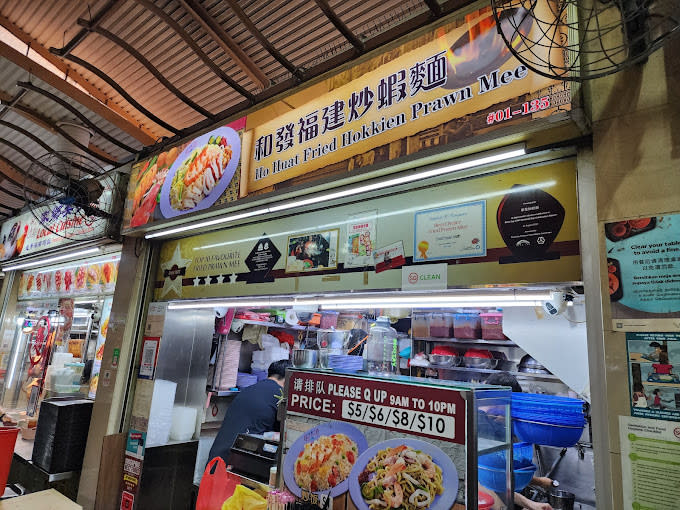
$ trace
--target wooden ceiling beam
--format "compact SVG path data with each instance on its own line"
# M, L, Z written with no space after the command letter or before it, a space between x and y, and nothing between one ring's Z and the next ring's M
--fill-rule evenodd
M354 34L348 26L344 23L336 12L332 8L327 0L315 0L317 5L331 22L355 48L358 54L362 54L364 52L365 46L362 40Z
M195 21L199 23L202 27L209 35L236 64L243 70L245 74L261 88L266 89L271 83L269 79L266 75L231 37L218 22L217 23L201 3L196 0L179 0L180 5L186 10Z
M237 0L226 0L232 10L245 26L250 33L254 36L271 56L275 59L295 77L302 82L303 78L302 71L284 56L257 27L254 23L240 6Z
M148 10L152 12L161 19L176 32L202 61L207 66L220 78L240 94L248 99L251 103L254 102L254 96L250 92L229 76L209 57L186 31L168 14L150 0L134 0Z
M27 187L38 196L42 197L46 197L47 187L34 180L31 178L15 164L10 160L0 155L0 171L9 181L23 189Z
M86 80L73 68L51 53L36 40L16 26L4 16L0 16L0 24L16 37L26 44L30 44L30 48L64 74L62 78L11 47L4 43L0 43L0 55L34 75L101 117L137 140L145 146L153 144L159 137L165 134L154 130L151 125L144 125L134 118L122 107L118 105L109 97L95 86ZM66 76L75 82L77 86L65 80Z
M110 154L90 142L87 147L80 144L67 133L57 126L55 122L23 104L19 102L10 107L14 112L40 127L56 135L61 136L99 160L118 166L121 164ZM0 102L7 103L11 102L12 96L0 91Z
M102 137L106 139L112 143L133 154L139 151L118 140L95 124L85 115L72 105L58 96L29 82L17 82L17 86L21 87L24 90L30 90L50 99L69 111L74 115L86 126Z

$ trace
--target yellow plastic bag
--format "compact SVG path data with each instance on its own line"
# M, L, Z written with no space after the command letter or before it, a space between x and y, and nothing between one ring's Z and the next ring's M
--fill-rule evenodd
M235 489L234 494L223 503L222 510L267 510L266 500L255 492L242 485L238 485Z

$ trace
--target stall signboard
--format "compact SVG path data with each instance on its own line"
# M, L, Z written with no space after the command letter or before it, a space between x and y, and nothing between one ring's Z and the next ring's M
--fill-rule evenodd
M668 422L624 416L619 416L619 432L620 436L623 498L623 510L664 510L677 507L680 497L680 427Z
M20 279L18 294L19 299L24 299L54 297L73 297L102 294L110 294L114 292L118 274L119 258L116 254L109 259L100 259L96 261L80 261L76 263L72 263L53 269L48 268L44 270L28 270L23 272Z
M611 308L612 327L616 330L641 331L680 331L680 214L617 221L605 224L604 229L607 252L607 274Z
M638 417L680 421L680 375L677 369L680 365L680 333L626 332L630 389L631 415Z
M307 499L332 497L334 509L367 510L371 500L377 505L396 508L400 499L411 497L422 506L442 509L465 508L466 466L466 431L467 401L458 388L428 387L397 379L389 380L337 374L293 371L287 377L287 409L282 467L282 477L287 489L297 496ZM318 465L317 456L321 451L328 461ZM401 471L407 472L412 478L392 476ZM408 465L412 467L405 471L399 467ZM414 493L413 485L421 488Z
M436 229L441 210L460 232L473 232L480 248L477 256L469 256L463 246L445 239L458 234L436 233L429 239L426 254L445 266L444 272L437 267L440 280L429 279L439 289L474 285L581 281L575 168L573 161L560 161L520 170L458 181L373 199L365 203L375 222L347 220L356 214L356 204L342 205L283 218L276 218L167 242L160 248L160 262L155 284L155 299L159 301L187 298L382 290L404 287L402 266L429 266L418 247L422 240L416 233ZM359 231L375 233L373 263L358 266L349 240L358 224ZM455 217L460 210L464 215L464 221Z
M42 223L30 212L24 213L7 220L0 225L0 261L5 261L21 256L33 255L40 252L65 246L71 243L105 236L106 230L106 222L100 221L91 222L85 217L74 219L70 216L72 211L63 205L56 202L41 208ZM48 224L49 229L44 226Z
M240 171L243 133L245 126L245 117L225 125L218 127L194 139L138 162L132 167L122 226L123 230L146 225L158 220L174 218L234 201L238 198L240 191Z
M571 111L570 83L538 75L516 60L500 36L490 6L432 29L411 40L272 104L259 109L236 121L135 164L132 168L123 224L124 232L160 221L212 208L222 207L250 194L272 191L288 186L305 184L318 179L343 179L351 172L458 142L504 127L522 125ZM523 11L518 22L523 35L540 39L542 22L560 27L550 0L539 0L532 9L535 18ZM547 45L533 48L538 57L557 66L562 65L563 53L550 51ZM220 146L218 137L232 150L214 148L207 157L197 152ZM502 29L509 31L513 23L507 17L521 14L507 13ZM567 31L559 28L552 36L566 39ZM220 160L216 170L207 163Z
M490 6L459 19L439 27L390 51L352 68L316 87L306 103L302 92L292 103L299 106L280 115L255 125L257 116L248 117L248 129L252 131L252 146L248 155L247 192L261 190L305 174L316 173L323 175L330 171L351 171L472 136L502 126L521 123L569 110L571 100L568 84L537 74L515 59L499 33ZM522 34L541 38L541 23L556 25L556 13L549 0L539 0L533 8L534 17L523 10L510 8L500 16L524 16L516 21ZM537 46L532 49L548 62L558 66L563 64L561 52L549 52L549 45ZM510 40L513 22L506 19L501 27ZM552 36L563 38L568 36L565 30ZM523 44L515 39L512 44Z

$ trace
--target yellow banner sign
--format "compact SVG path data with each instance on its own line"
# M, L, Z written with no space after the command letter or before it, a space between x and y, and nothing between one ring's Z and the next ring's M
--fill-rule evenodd
M402 288L402 265L420 265L431 268L431 262L446 265L447 287L579 281L581 277L575 163L571 160L550 163L514 171L458 181L373 199L364 203L365 210L357 211L357 204L346 204L289 217L276 218L166 242L160 249L159 267L155 279L155 300L235 296L383 290ZM374 252L360 264L353 253L356 225L370 225L375 244Z
M464 22L451 23L327 81L325 93L318 94L303 106L254 127L247 180L248 192L264 189L280 182L345 161L347 170L406 155L439 144L452 131L465 137L499 126L545 116L570 107L570 94L563 83L533 73L515 59L499 34L491 10L487 8L465 17ZM540 29L530 15L517 24L525 36ZM533 11L543 19L548 19L552 13L544 0ZM420 138L413 147L409 138L419 134ZM481 120L466 117L481 112ZM502 29L508 31L512 23Z

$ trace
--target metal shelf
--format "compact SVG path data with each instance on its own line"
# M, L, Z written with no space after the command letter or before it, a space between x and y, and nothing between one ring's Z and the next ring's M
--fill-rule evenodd
M235 395L239 393L240 393L240 389L236 388L228 390L220 390L208 388L207 391L212 393L214 395L220 397Z
M500 372L502 370L494 369L487 369L462 367L429 365L429 366L423 368L428 368L438 370L444 370L468 372L484 373L489 374ZM508 371L511 375L518 377L525 377L549 381L561 381L557 376L550 374L545 374L525 372Z
M238 320L245 324L255 325L259 325L263 326L277 328L282 329L303 330L316 331L320 328L313 326L302 326L298 325L292 326L286 323L280 323L260 321L249 320L241 319L233 319Z
M642 381L642 384L648 386L668 387L671 388L680 388L680 383L663 382L645 381Z
M492 453L503 450L510 449L510 444L501 441L497 441L489 439L482 438L478 438L478 455L483 455Z
M420 338L414 337L413 341L420 341L444 343L462 344L469 345L488 345L512 347L519 347L515 343L510 340L494 340L472 339L462 339L439 337L434 337Z

